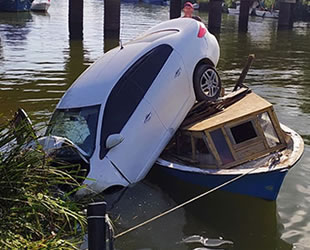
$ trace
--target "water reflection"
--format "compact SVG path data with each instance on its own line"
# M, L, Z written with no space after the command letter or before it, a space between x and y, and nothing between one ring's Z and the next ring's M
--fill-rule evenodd
M292 249L292 245L284 241L280 238L282 225L278 221L276 202L265 201L260 199L229 193L228 192L220 191L207 196L184 207L186 224L183 229L183 233L188 236L197 234L209 238L217 238L222 237L226 240L230 240L234 242L234 249L242 250L281 249L287 250ZM177 179L163 174L156 168L156 164L148 177L150 181L158 184L162 190L172 198L177 205L206 191L206 189L183 182ZM161 180L159 185L158 183L159 178Z
M104 53L105 53L114 48L118 46L120 42L118 34L115 34L114 37L111 33L109 37L105 37L104 40Z
M3 50L1 36L0 37L0 66L1 66L3 58ZM1 70L0 73L1 75Z
M0 28L1 34L5 36L6 42L9 46L12 46L21 45L25 43L27 36L30 31L31 27L32 16L30 12L1 12L0 21Z
M109 212L109 214L113 219L117 234L146 220L173 206L178 205L170 197L157 186L147 181L143 181L115 195L104 195L105 198L112 207ZM186 217L183 208L173 213L158 220L144 226L130 233L123 236L115 241L115 245L117 249L160 249L164 250L179 249L188 249L186 245L180 243L185 236L183 232L183 229L186 224Z
M49 12L37 11L33 11L35 12L31 12L32 15L37 17L50 18L51 16Z
M223 249L253 250L272 249L288 250L293 246L280 238L283 225L279 223L278 218L276 202L265 201L260 199L219 191L192 203L178 210L117 239L115 243L117 249L189 249L202 247L201 241L193 241L193 238L211 239L210 244L216 244ZM146 180L120 192L104 196L110 206L109 213L113 220L116 228L116 234L136 225L193 197L207 190L183 182L169 176L163 175L155 166ZM212 247L206 244L207 247Z
M87 52L88 51L84 50L83 41L81 40L70 40L69 43L69 51L65 50L64 54L68 54L67 59L65 65L65 70L67 73L66 81L70 86L78 76L84 71L85 71L88 66L87 61L84 56Z

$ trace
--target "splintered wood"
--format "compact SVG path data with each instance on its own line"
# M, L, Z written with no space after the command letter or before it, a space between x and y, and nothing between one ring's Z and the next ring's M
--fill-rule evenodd
M247 88L242 88L239 90L231 93L215 101L205 101L197 103L194 105L181 125L180 129L185 129L191 125L197 122L201 121L210 117L210 116L215 114L221 111L235 103L241 99L249 93L251 93L251 90Z

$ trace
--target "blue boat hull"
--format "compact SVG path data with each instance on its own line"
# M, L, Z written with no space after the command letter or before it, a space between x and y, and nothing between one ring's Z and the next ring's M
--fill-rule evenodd
M242 177L236 181L220 189L225 190L230 192L242 194L256 197L268 200L276 200L283 181L287 173L288 169L281 169L283 170L264 172L266 173L249 174ZM168 167L158 166L166 173L187 182L201 186L212 188L216 187L232 179L237 177L239 175L222 175L212 174L198 173L180 170Z
M31 7L32 1L33 0L0 0L0 11L8 11L12 12L23 11L29 11Z

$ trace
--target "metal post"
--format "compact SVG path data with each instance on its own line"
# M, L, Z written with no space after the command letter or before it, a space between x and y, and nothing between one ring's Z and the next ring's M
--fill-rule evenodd
M88 205L87 211L88 231L88 249L91 250L106 250L106 229L107 227L105 218L106 212L106 206L107 206L106 202L95 202L97 203L92 203Z
M119 45L120 29L120 0L104 0L104 51L106 52L111 49Z
M209 3L209 11L208 24L208 28L211 33L219 33L221 28L222 9L222 0L210 0Z
M170 19L179 18L181 15L182 4L182 0L170 0Z
M82 40L83 38L83 0L69 0L69 35L70 39Z
M240 5L239 23L239 31L243 32L247 32L248 28L249 11L251 2L251 0L241 0Z

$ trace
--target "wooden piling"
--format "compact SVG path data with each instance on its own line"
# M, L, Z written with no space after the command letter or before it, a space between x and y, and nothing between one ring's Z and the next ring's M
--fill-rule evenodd
M72 40L82 40L83 38L83 0L69 0L69 38Z
M296 0L281 0L280 3L280 10L278 22L278 29L292 29L293 27L293 17L294 9L296 2Z
M120 34L120 0L104 0L104 50L105 52L117 46L118 46L119 42Z
M238 27L239 31L243 32L247 32L248 28L249 11L250 7L250 6L252 2L251 0L241 0L240 5L239 22Z
M179 18L181 15L182 4L182 0L170 0L170 19Z
M209 8L208 25L208 30L212 33L219 33L221 28L222 10L222 0L210 0L209 4Z

